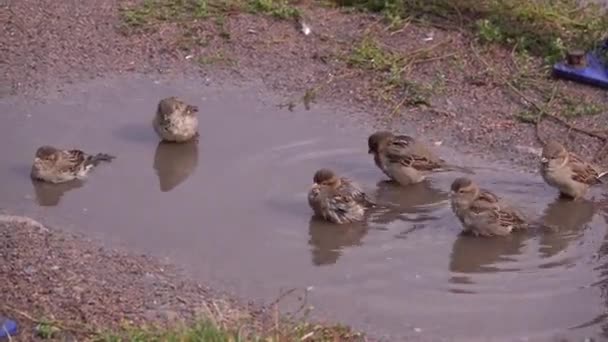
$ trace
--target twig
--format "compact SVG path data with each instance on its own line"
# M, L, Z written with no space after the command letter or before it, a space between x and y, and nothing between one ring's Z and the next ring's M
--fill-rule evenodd
M604 134L601 134L597 131L584 129L576 126L568 122L561 118L551 114L546 114L546 116L559 123L567 127L569 130L577 132L588 135L589 136L597 138L603 141L606 141L608 137Z
M541 137L540 132L540 124L543 118L546 114L546 112L544 109L541 111L539 111L535 125L535 133L536 137L543 145L545 144L545 140ZM544 108L550 108L551 105L557 93L557 89L558 87L557 85L553 87L552 93Z
M436 108L432 107L429 107L428 110L433 113L446 116L446 117L455 118L456 116L457 115L452 112L449 112L449 111Z
M279 328L280 328L279 323L279 315L278 302L277 302L274 307L276 309L274 310L275 316L274 314L275 324L274 328L275 332L275 339L276 341L280 341L279 336L280 331Z
M405 71L405 70L413 64L417 55L424 54L429 52L441 46L451 42L453 40L451 39L446 39L445 41L439 42L428 47L421 48L413 51L405 55L401 56L401 60L408 61L404 67L402 67L401 72Z
M607 139L603 146L600 149L596 154L593 159L592 161L594 162L598 162L600 161L602 156L608 151L608 139Z
M397 112L404 104L407 101L408 97L407 95L402 98L402 99L393 109L389 115L390 117L394 116Z
M3 328L4 332L7 337L9 342L13 341L12 340L12 338L11 334L10 334L5 326L3 326Z
M357 73L357 71L350 71L336 76L332 75L328 76L327 80L319 84L314 87L306 89L305 94L301 96L297 99L278 104L277 107L281 108L288 107L291 112L297 103L304 103L308 107L310 102L314 100L314 98L311 99L311 95L313 97L322 89L337 80L348 77Z
M416 60L411 63L412 65L426 63L434 61L440 60L451 57L457 55L457 53L451 53L444 55L440 56L432 57L425 59Z
M408 18L404 19L405 22L400 29L390 32L389 35L392 36L399 33L404 31L408 28L411 23L409 16ZM391 28L392 27L388 26L383 30L386 32L390 30Z
M274 306L287 296L293 293L298 289L296 288L292 288L280 294L279 295L275 300L268 305L270 307Z
M222 313L216 301L212 301L212 303L215 308L216 312L219 317L220 323L219 327L224 328L225 328L225 326L226 322Z
M509 81L505 79L494 70L479 54L476 48L471 43L471 49L474 53L477 59L485 65L487 70L496 76L502 83L506 85L516 94L522 98L522 99L539 112L542 113L542 117L547 117L562 125L566 127L571 131L578 132L605 141L608 137L603 134L599 134L598 132L578 127L555 115L546 111L539 105L524 94L515 86Z
M89 335L95 335L99 332L91 328L80 328L66 325L58 321L54 320L47 320L37 319L28 314L9 305L3 304L2 307L4 309L15 313L32 322L33 323L40 324L44 323L58 328L65 331L69 331Z
M309 293L307 289L304 289L304 295L302 299L301 298L301 303L300 307L291 313L290 313L287 315L291 318L295 318L295 316L301 312L305 308L308 303L308 293Z

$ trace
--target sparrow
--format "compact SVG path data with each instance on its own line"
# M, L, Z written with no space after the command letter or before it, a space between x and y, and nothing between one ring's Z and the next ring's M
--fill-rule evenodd
M90 155L80 150L76 149L63 150L47 145L37 148L31 171L31 179L52 183L62 183L77 179L84 179L94 167L95 167L102 161L111 162L115 157L111 155L103 153L99 153L95 155Z
M488 190L479 188L474 182L465 177L461 177L454 180L451 186L451 207L453 212L463 226L463 233L478 236L488 237L493 236L505 236L510 234L514 230L522 230L527 229L529 225L525 217L507 204L503 200L493 193Z
M576 200L584 196L591 186L602 183L602 179L608 172L600 172L598 168L594 165L585 161L575 154L567 151L563 145L554 140L549 140L544 144L541 156L540 173L545 182L549 185L558 189L562 197L567 197Z
M465 168L448 164L423 144L412 137L407 135L396 135L387 131L378 131L368 137L368 153L374 155L374 161L377 167L381 170L391 179L404 186L419 183L426 179L427 175L432 172L451 171L458 170L472 174L473 172Z
M199 137L198 128L198 107L187 104L175 96L172 96L159 101L153 122L153 126L156 132L163 141L182 143Z
M315 215L327 221L337 224L343 224L350 223L362 220L367 209L375 205L355 182L343 177L339 177L331 170L323 168L318 170L314 175L313 180L314 183L308 193L308 202Z

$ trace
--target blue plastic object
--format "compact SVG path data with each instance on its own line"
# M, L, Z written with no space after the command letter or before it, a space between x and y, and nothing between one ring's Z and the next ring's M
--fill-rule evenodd
M18 331L18 326L16 322L12 320L4 318L0 318L0 340L4 340L5 339L9 337L7 336L16 336Z
M586 67L577 67L571 66L565 61L557 63L553 66L553 71L555 76L573 81L607 89L608 89L608 64L599 57L600 53L608 50L608 40L606 40L603 45L594 51L590 51L585 54L587 62Z

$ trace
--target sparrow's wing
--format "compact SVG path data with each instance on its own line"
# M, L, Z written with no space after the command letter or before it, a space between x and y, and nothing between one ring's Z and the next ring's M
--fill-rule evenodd
M81 150L73 149L71 150L64 150L59 152L59 156L57 159L56 167L58 171L71 172L75 172L86 162L89 156Z
M416 142L414 138L404 135L400 135L395 137L387 147L386 151L386 155L389 161L395 163L399 163L407 167L411 167L416 169L425 171L437 169L443 165L443 161L435 156L433 153L420 143Z
M338 194L343 197L347 198L351 198L358 203L367 206L371 206L375 204L367 195L358 184L346 178L341 178L341 184L338 190Z
M484 214L500 222L500 226L518 226L524 224L526 221L523 215L506 203L496 195L488 190L482 189L480 192L480 196L471 204L471 211L477 214Z
M581 158L575 154L570 153L570 159L568 165L573 172L572 179L578 182L591 185L598 183L598 171L591 164L586 162Z

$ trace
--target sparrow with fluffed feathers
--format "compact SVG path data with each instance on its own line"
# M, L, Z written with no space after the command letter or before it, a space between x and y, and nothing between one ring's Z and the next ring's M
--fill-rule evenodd
M102 152L94 155L90 155L78 149L60 149L47 145L37 148L31 171L31 178L51 183L62 183L77 179L82 179L86 178L90 171L102 161L110 162L116 157Z
M347 178L343 177L339 177L331 170L323 168L317 171L314 175L313 180L314 184L309 191L308 196L308 202L315 215L327 221L337 224L345 224L363 220L366 209L374 206L374 203L360 187L359 185Z
M529 228L529 224L524 216L505 202L495 194L488 190L479 188L470 178L461 177L454 180L451 186L451 206L452 210L463 226L463 233L478 236L488 237L493 236L504 236L508 235L515 230L523 230Z
M575 200L583 197L591 186L603 183L604 179L608 171L602 172L594 165L585 161L574 153L570 152L561 144L554 140L550 140L545 143L542 151L540 167L540 172L542 177L547 184L558 189L561 195Z
M377 167L381 170L391 179L404 186L419 183L426 179L429 173L445 171L461 171L469 173L474 173L466 168L449 164L438 156L422 143L410 136L406 135L397 135L387 131L378 131L368 137L368 153L374 155L374 161Z
M197 139L199 135L198 130L198 107L196 106L187 104L183 101L175 96L170 96L159 101L153 122L153 126L157 134L163 141L170 142L175 142L182 143L193 139Z

